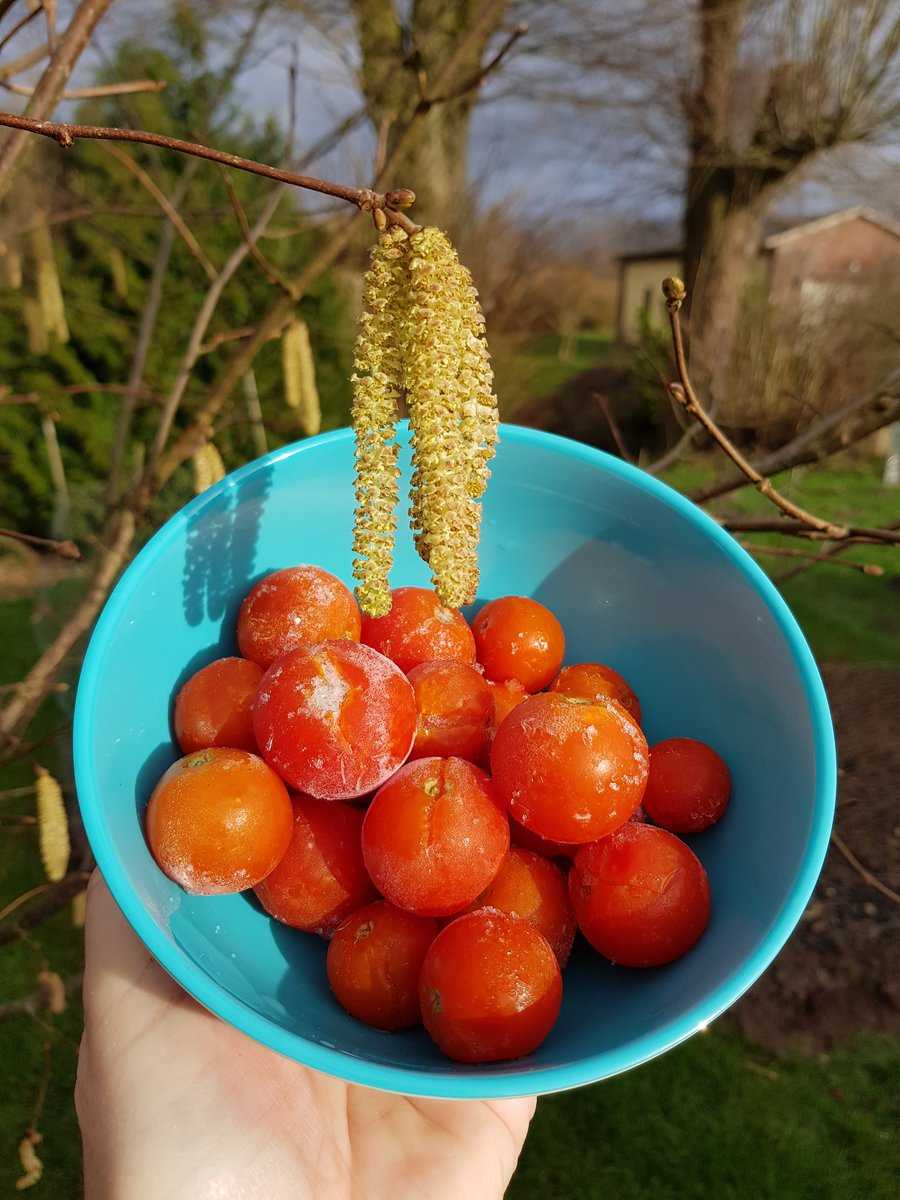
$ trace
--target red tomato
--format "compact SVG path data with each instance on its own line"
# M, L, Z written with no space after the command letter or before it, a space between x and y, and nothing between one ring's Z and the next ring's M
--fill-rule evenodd
M559 858L570 860L579 848L579 844L558 842L543 838L530 830L510 816L511 841L513 845L532 851L548 859Z
M360 837L363 815L360 810L345 804L319 800L298 794L293 799L293 830L288 847L277 865L255 888L258 899L268 913L286 925L327 938L351 912L375 897L376 893L363 864Z
M687 738L672 738L659 743L651 749L649 777L643 805L651 819L665 828L680 833L696 833L708 828L722 817L729 803L731 788L730 773L724 761L712 748L703 742Z
M257 747L253 733L252 706L263 672L259 664L237 657L227 657L212 662L192 676L182 687L176 696L173 721L176 739L184 755L212 746L234 748L255 751Z
M246 751L228 748L208 748L177 760L164 774L151 795L146 814L146 830L150 849L160 869L189 893L209 895L239 892L255 885L274 868L285 851L291 836L291 803L283 783L259 757Z
M461 916L442 929L430 946L422 968L419 991L423 1021L430 1036L449 1058L466 1063L481 1063L518 1058L534 1051L546 1039L558 1016L562 995L562 980L556 957L546 939L528 922L485 908Z
M509 825L490 780L481 770L459 758L428 758L409 763L380 789L365 814L362 838L364 860L375 885L389 901L422 916L446 916L466 909L494 878L509 847Z
M474 668L464 663L451 660L440 660L415 666L407 675L414 690L419 714L414 745L411 758L455 756L478 762L483 759L487 752L489 723L493 713L493 703L488 685Z
M546 687L558 672L564 658L565 642L563 629L556 617L545 606L527 597L510 596L488 602L478 613L473 623L478 660L484 667L487 678L499 682L517 679L528 692L536 692Z
M384 901L376 901L354 912L335 932L328 949L326 964L329 983L336 998L345 1010L360 1021L379 1029L391 1031L419 1025L421 1018L418 993L418 982L425 955L438 930L437 921L407 913Z
M550 691L593 702L611 699L623 706L638 723L642 724L642 712L638 698L625 679L611 667L596 662L565 666L550 686Z
M272 665L262 679L253 709L254 733L263 757L290 785L320 799L341 800L361 796L376 789L407 759L414 739L417 714L413 689L404 675L393 663L367 646L348 641L330 641L286 655Z
M702 865L686 844L666 830L630 821L615 833L578 851L569 876L569 887L578 925L594 948L617 964L633 967L649 967L665 964L682 956L696 943L708 924L710 908L708 877Z
M527 698L528 694L520 682L516 678L501 682L487 681L493 701L493 713L489 735L491 742L497 729L508 714L523 701Z
M328 640L360 640L360 612L353 594L338 578L318 566L301 565L273 572L254 585L241 605L237 626L237 638L241 654L266 668L283 654Z
M491 751L492 774L499 793L508 804L512 816L530 830L552 841L585 843L606 836L628 820L641 801L646 784L648 757L647 741L630 715L613 701L593 705L553 693L530 697L510 713L497 732Z
M565 966L571 951L575 934L575 920L568 894L566 877L559 867L538 854L525 849L513 848L507 854L496 877L475 903L476 908L483 907L492 908L529 922L545 937L556 955L561 969Z
M377 618L366 615L362 618L362 640L392 660L405 672L423 663L441 659L451 659L471 664L475 663L475 644L471 630L460 612L442 605L433 590L417 587L402 587L392 591L392 607L387 614Z

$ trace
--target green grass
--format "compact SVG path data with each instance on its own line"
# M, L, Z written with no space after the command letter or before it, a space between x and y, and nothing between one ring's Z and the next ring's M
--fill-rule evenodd
M502 399L503 418L514 420L517 405L526 399L530 402L550 396L572 377L594 367L622 365L631 360L631 352L620 347L608 332L581 331L574 335L561 356L561 337L555 334L545 334L531 339L524 344L515 344L507 350L500 341L494 349L494 361L498 394Z
M632 1197L777 1200L878 1200L895 1195L900 1161L896 1080L900 1075L900 1040L863 1040L826 1060L768 1061L732 1033L716 1030L619 1079L542 1101L518 1172L509 1192L510 1200L628 1200ZM0 1194L11 1194L19 1169L16 1147L28 1122L42 1071L45 1040L53 1044L53 1072L42 1119L44 1179L28 1193L35 1200L73 1200L80 1195L80 1151L71 1096L81 1015L77 1003L43 1027L23 1017L0 1022ZM900 605L889 581L833 568L816 568L785 587L785 594L821 659L900 662ZM792 498L831 517L869 525L897 520L897 493L882 490L875 467L849 462L815 472L797 471L777 482ZM31 992L43 961L63 975L79 970L82 938L66 909L29 939L0 949L0 1003ZM33 830L5 830L0 849L0 906L42 880ZM4 647L0 682L19 678L36 652L31 601L0 603L0 642ZM719 460L707 458L679 464L667 478L687 492L710 482ZM747 490L719 504L716 511L738 515L771 512L766 500ZM0 789L31 781L29 765L0 771ZM47 732L61 720L60 705L50 704L40 715L34 731ZM553 345L543 347L541 385L554 389ZM602 355L601 338L578 339L578 356ZM890 551L855 549L852 557L889 564ZM31 798L2 802L2 814L27 813ZM52 742L36 756L51 768L61 765ZM793 564L775 559L763 562L774 576Z
M895 1196L900 1163L898 1080L900 1076L900 1041L868 1038L824 1061L767 1059L731 1034L712 1032L625 1076L585 1089L542 1100L507 1200L700 1200L888 1200Z
M781 589L820 661L839 661L900 663L900 549L858 545L846 552L846 560L879 564L885 569L884 577L873 577L838 566L816 566L784 584ZM800 468L775 477L774 483L786 496L816 514L849 524L876 527L894 523L900 515L900 492L882 487L879 464L862 460L841 459L824 468ZM689 494L711 483L726 467L717 455L678 464L665 476L668 482ZM721 516L778 517L775 507L751 487L714 502L710 510ZM738 535L744 541L816 552L818 543L775 535ZM758 561L774 579L801 563L784 558L760 555Z

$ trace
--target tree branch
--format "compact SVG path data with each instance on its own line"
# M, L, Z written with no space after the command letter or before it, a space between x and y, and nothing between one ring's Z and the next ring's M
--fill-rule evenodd
M0 537L10 539L31 546L42 549L66 559L75 560L81 560L82 556L81 552L77 545L71 540L56 540L30 535L10 529L0 528Z
M223 172L223 179L245 243L249 252L269 280L293 300L293 286L264 255L258 246L257 240L259 233L255 237L248 221L247 217L236 191L227 173Z
M176 208L151 177L127 152L114 144L104 145L105 150L130 172L153 198L163 211L171 224L185 243L191 253L201 265L209 280L215 279L217 273L215 268L203 251L197 239L178 212Z
M51 1000L48 989L45 985L27 996L0 1004L0 1021L22 1015L32 1017L49 1009ZM68 994L75 992L82 986L83 974L79 972L60 981L64 992Z
M869 576L880 577L884 576L884 568L876 564L845 560L825 554L817 554L788 547L768 546L750 542L741 542L742 547L753 555L779 557L806 560L813 564L831 565L856 571Z
M489 76L499 67L518 41L527 34L529 27L527 23L520 23L515 26L492 58L485 64L468 80L458 88L446 94L428 97L422 100L428 107L458 99L481 87Z
M84 890L90 877L90 871L79 871L71 873L57 883L49 883L32 890L32 895L41 897L36 903L30 904L16 920L4 920L0 925L0 946L5 945L21 937L23 933L37 926L63 908L80 892ZM14 904L17 909L24 900L20 896ZM5 911L13 911L8 904Z
M797 520L742 518L721 518L718 522L731 532L762 532L777 533L792 537L801 537L813 540L831 540L871 544L900 545L900 531L889 528L882 528L851 526L842 527L842 532L839 538L810 526L807 522Z
M40 703L45 689L53 679L70 650L90 627L105 599L111 585L124 564L135 534L135 522L133 513L126 509L120 513L111 543L103 553L92 586L54 640L37 661L22 681L12 698L0 714L0 733L12 738L17 729L27 721Z
M0 51L2 51L9 42L14 39L16 35L41 13L43 6L38 4L23 16L4 36L0 42Z
M69 25L54 49L52 56L26 108L26 116L19 119L26 121L34 120L39 123L53 112L75 65L83 52L96 26L110 6L113 0L80 0ZM24 134L26 126L21 126L18 132L7 137L0 146L0 200L6 195L20 160L25 153L28 140Z
M831 841L849 864L863 880L867 884L879 892L894 903L900 905L900 895L892 889L886 885L864 866L837 832L833 830L831 834Z
M684 284L678 278L668 277L662 286L671 328L676 367L681 384L669 383L668 390L673 399L698 421L719 446L756 487L758 491L790 517L832 538L846 537L846 530L809 512L782 495L766 476L757 471L725 434L702 406L691 384L684 349L679 312L686 295Z
M395 194L384 195L367 188L357 188L302 174L249 159L200 144L147 131L36 120L0 112L0 125L56 140L64 149L70 147L80 138L145 144L203 159L307 190L318 192L353 204L363 211L382 210L390 223L399 225L408 232L414 232L419 228L390 202Z
M58 99L65 100L101 98L122 95L156 93L164 90L167 85L165 81L145 80L125 81L103 85L95 85L63 90ZM13 83L8 80L0 79L0 86L7 91L19 95L31 97L35 94L36 89L26 85Z

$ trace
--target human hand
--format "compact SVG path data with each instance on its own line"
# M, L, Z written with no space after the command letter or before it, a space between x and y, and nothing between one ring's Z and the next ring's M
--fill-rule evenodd
M84 988L85 1028L79 1060L75 1100L84 1143L86 1200L352 1200L499 1200L514 1170L534 1108L534 1100L451 1102L397 1096L347 1084L304 1067L261 1046L200 1007L159 967L127 925L97 872L88 889Z

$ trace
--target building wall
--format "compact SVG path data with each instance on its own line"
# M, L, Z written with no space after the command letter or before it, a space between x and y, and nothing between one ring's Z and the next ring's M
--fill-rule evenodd
M770 297L776 304L795 303L805 307L817 308L829 299L848 300L871 284L895 263L893 270L900 268L900 237L861 218L857 218L791 238L772 249Z
M678 257L661 257L620 262L620 293L618 315L618 336L620 341L633 344L639 340L642 313L646 310L649 314L651 325L664 330L667 324L667 316L661 286L662 279L670 275L682 275L682 263Z

